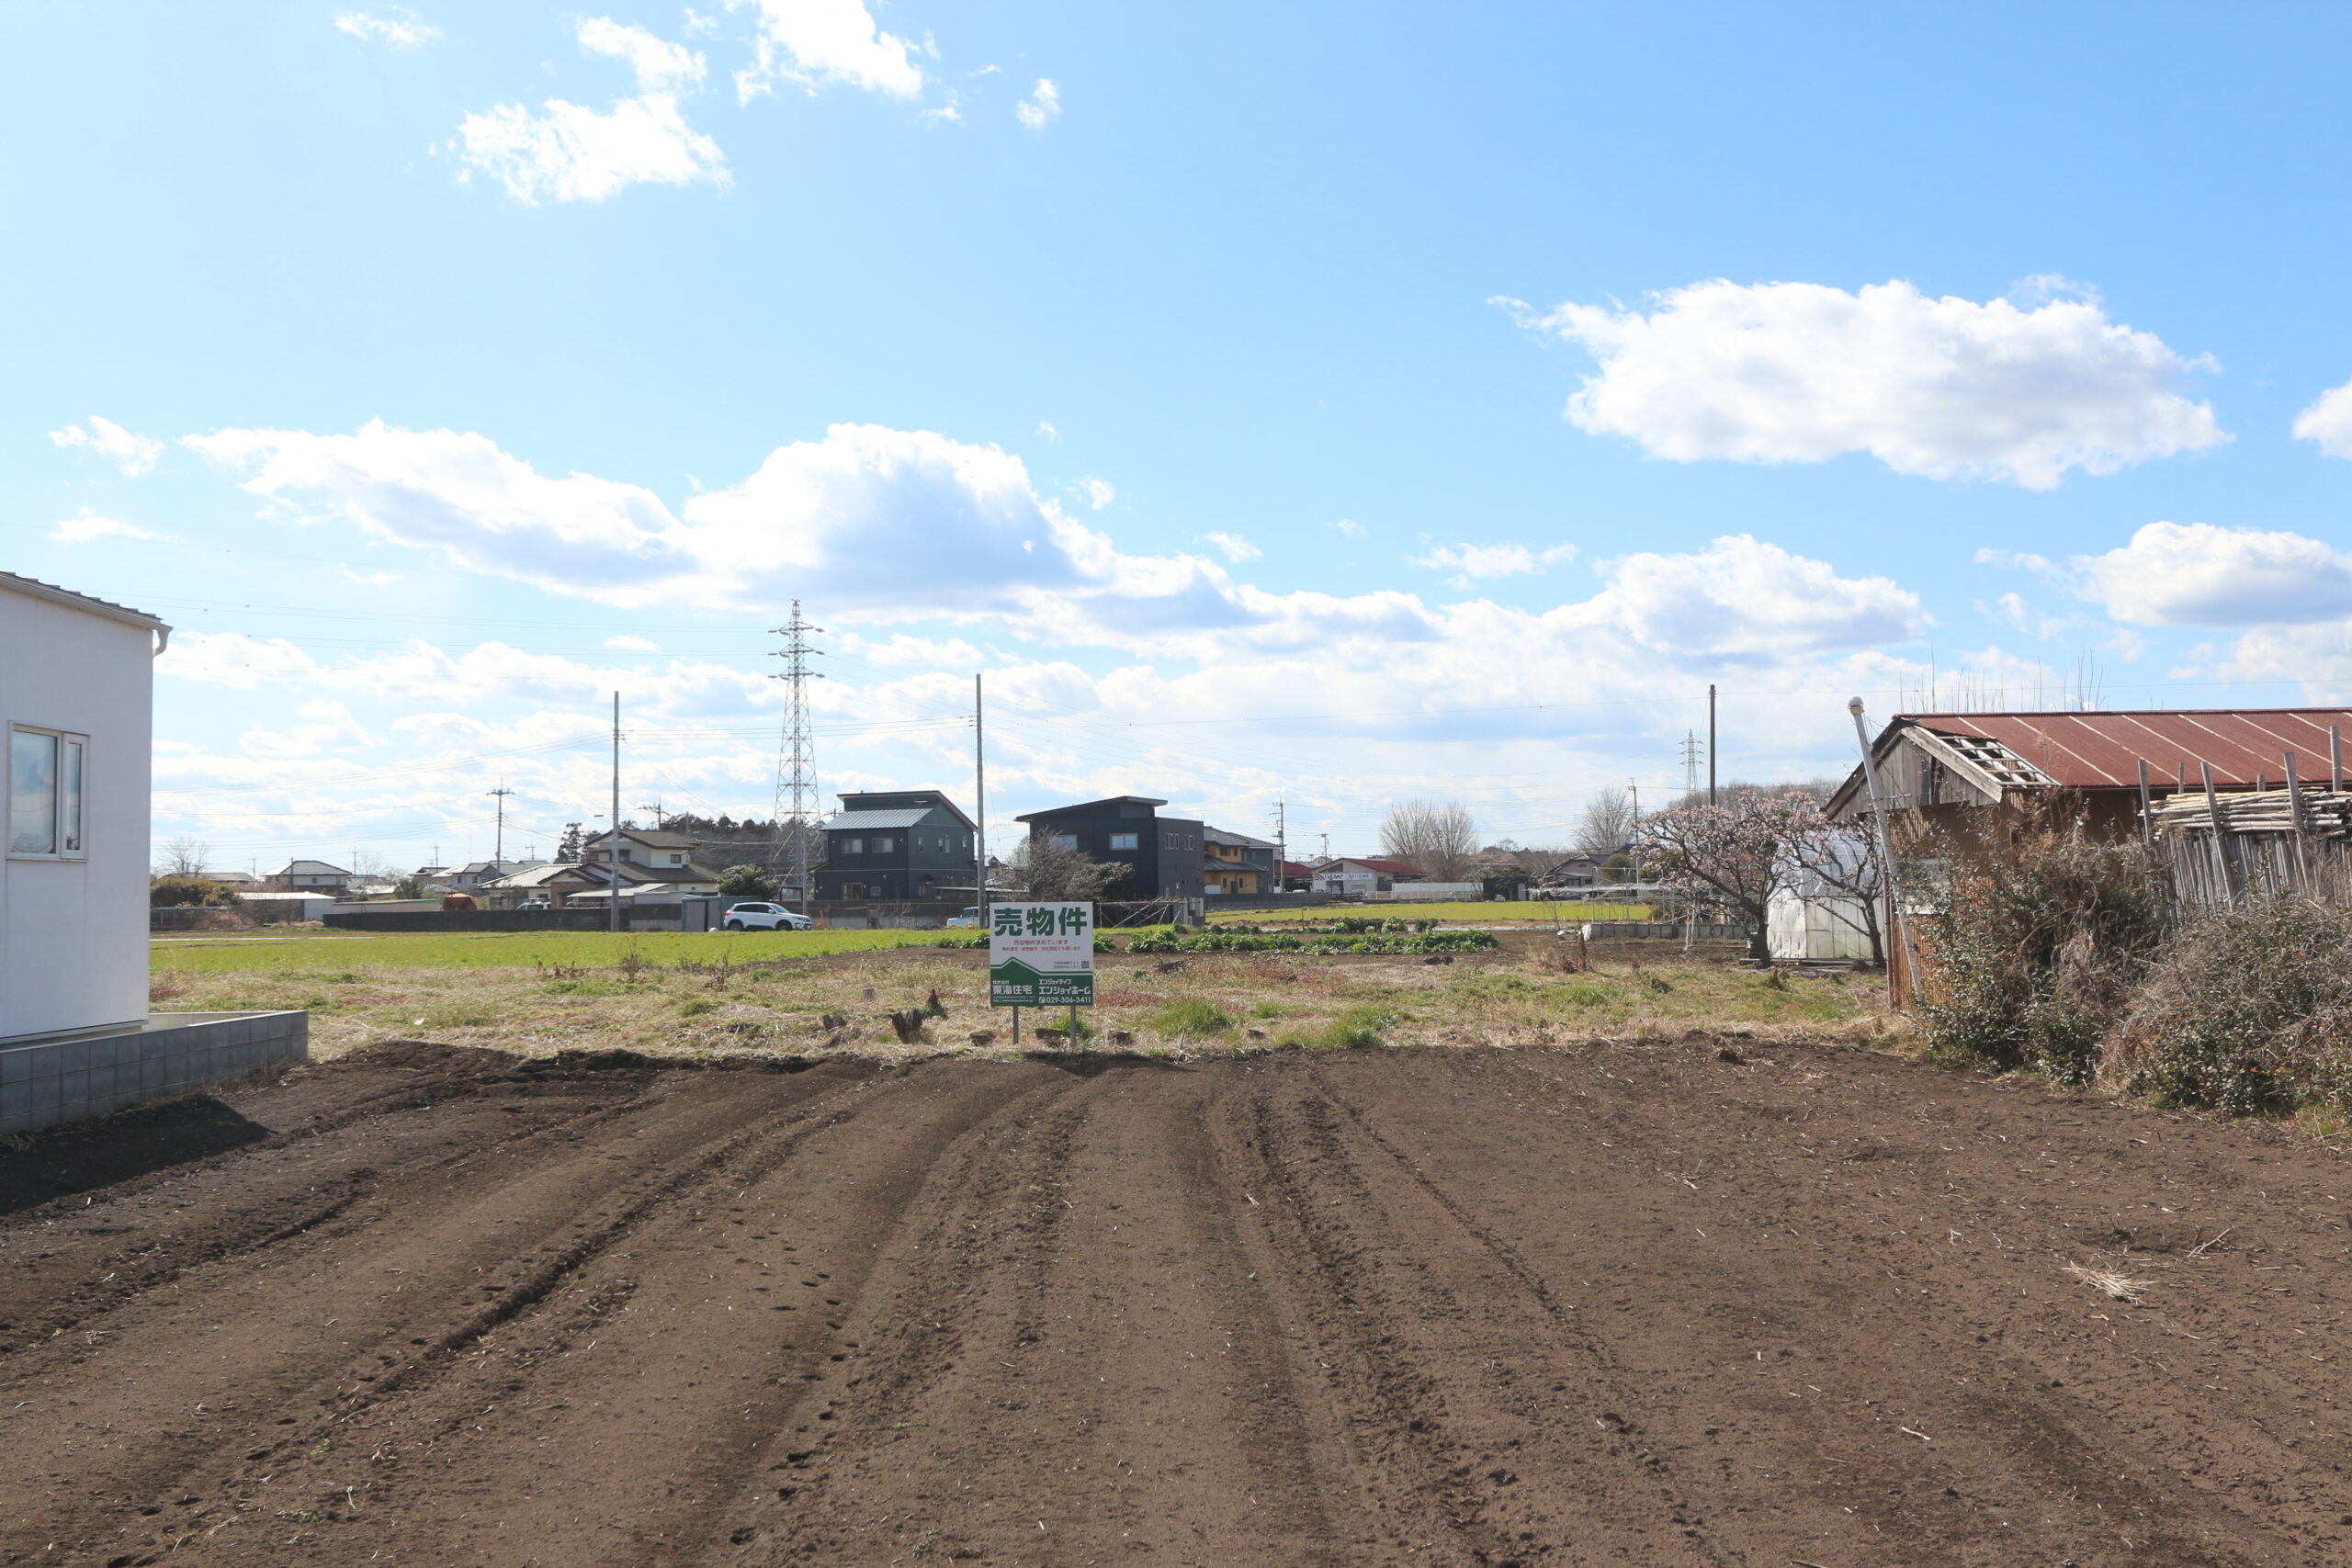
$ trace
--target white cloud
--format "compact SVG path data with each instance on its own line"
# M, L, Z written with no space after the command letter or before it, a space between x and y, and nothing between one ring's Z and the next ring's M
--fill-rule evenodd
M345 34L396 49L416 49L443 36L439 28L421 20L414 12L396 6L399 17L380 17L363 12L341 12L334 17L336 29Z
M1342 518L1325 525L1347 537L1351 539L1364 537L1365 531L1362 525L1351 519Z
M1474 581L1544 571L1553 566L1573 560L1578 552L1574 545L1560 545L1534 550L1519 544L1488 546L1455 545L1435 547L1426 557L1412 558L1411 563L1430 570L1453 572L1452 583L1458 588L1468 588Z
M2291 429L2294 437L2314 441L2325 456L2342 458L2352 457L2352 382L2324 391L2298 415Z
M745 102L788 78L811 89L835 82L902 98L918 96L923 86L922 70L910 58L910 42L882 30L862 0L756 0L759 17L754 41L755 62L735 76L740 97Z
M1080 481L1080 487L1086 493L1092 509L1099 511L1109 505L1115 498L1116 491L1111 482L1099 479L1090 478Z
M712 138L695 131L684 119L671 93L649 93L618 101L605 113L552 97L536 113L520 105L501 105L483 114L468 114L458 128L467 178L476 169L500 181L515 200L533 207L543 201L603 200L637 183L732 185L723 152Z
M58 523L51 536L52 539L64 543L85 543L103 538L119 537L135 540L161 540L167 536L130 524L106 517L84 506L75 516Z
M1063 114L1059 93L1055 83L1049 79L1039 78L1030 96L1017 104L1015 112L1020 123L1034 130L1040 130Z
M1905 641L1917 636L1928 622L1918 597L1885 578L1842 579L1828 563L1802 557L1745 535L1720 538L1695 554L1635 553L1602 569L1610 585L1584 608L1596 619L1621 626L1639 643L1662 651L1738 659L1803 656Z
M620 634L605 638L604 646L610 649L632 651L659 651L659 645L649 639L629 634Z
M849 632L842 637L843 649L873 665L886 667L910 666L929 669L969 670L980 664L983 657L978 648L962 638L933 639L898 632L884 641L864 637Z
M1264 552L1241 535L1222 531L1213 531L1204 536L1205 540L1215 546L1230 563L1238 564L1261 558Z
M584 51L622 60L631 64L639 92L666 92L702 82L707 69L702 54L660 38L639 27L618 24L606 17L581 20L577 27L577 39Z
M74 423L49 434L50 439L59 447L85 447L113 459L127 477L139 477L153 469L164 448L160 440L139 435L101 416L91 415L89 429Z
M2000 615L2018 629L2039 639L2047 639L2065 627L2064 620L2044 615L2035 609L2019 594L2011 592L2003 593L1995 603Z
M1681 461L1810 462L1866 451L1899 473L1937 478L1983 477L2048 490L2075 468L2093 475L2226 441L2210 406L2181 395L2183 378L2211 362L2184 358L2154 335L2109 321L2095 299L2056 299L2027 310L2006 299L1931 299L1903 280L1848 291L1809 283L1740 285L1719 279L1661 293L1648 311L1568 303L1544 313L1505 299L1524 324L1585 346L1600 364L1568 403L1567 419L1587 433L1628 435L1653 456Z
M362 573L345 564L338 567L339 571L346 580L362 586L377 588L390 587L400 581L399 575L391 572L377 572Z
M2142 625L2223 626L2311 623L2352 615L2352 557L2318 540L2290 533L2158 522L2139 528L2126 546L2098 556L2074 558L2082 593L2099 602L2115 619Z
M342 702L328 697L301 703L299 712L305 722L280 731L255 726L240 736L240 746L248 756L273 758L315 758L323 753L356 749L374 744L370 737Z
M1050 442L1058 445L1061 440L1060 434L1055 425L1048 422L1040 422L1036 428L1036 434L1043 435Z

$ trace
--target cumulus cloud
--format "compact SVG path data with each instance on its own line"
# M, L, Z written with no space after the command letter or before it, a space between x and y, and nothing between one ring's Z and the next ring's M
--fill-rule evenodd
M735 76L740 98L745 102L773 88L779 80L797 81L812 91L827 84L840 84L904 98L917 97L925 84L922 72L910 57L910 42L882 30L862 0L757 0L758 18L754 39L755 62Z
M414 12L396 6L397 17L379 17L355 11L339 13L334 21L337 30L358 39L397 49L416 49L443 36L438 28L422 20Z
M1365 531L1362 525L1352 519L1341 518L1326 525L1346 537L1352 539L1363 537Z
M1454 587L1467 588L1476 581L1521 574L1537 573L1576 558L1577 547L1564 544L1535 551L1524 546L1512 544L1493 546L1451 545L1434 547L1427 556L1411 558L1411 563L1430 570L1450 571Z
M2044 491L2075 468L2094 475L2227 441L2210 406L2182 395L2184 378L2211 361L2184 358L2153 334L2110 321L2096 299L2057 299L2027 310L2010 301L1929 298L1904 280L1847 290L1799 282L1739 285L1720 278L1661 293L1647 310L1569 303L1543 313L1505 299L1522 323L1587 348L1600 366L1568 402L1567 419L1587 433L1629 436L1651 455L1678 461L1812 462L1862 451L1907 476L1995 479Z
M1695 554L1633 554L1602 569L1610 586L1584 607L1589 619L1615 626L1644 645L1658 650L1743 660L1816 654L1907 641L1919 635L1928 621L1917 596L1886 578L1841 578L1828 563L1802 557L1747 536L1723 536Z
M605 639L604 646L610 649L632 651L659 651L659 645L649 639L632 635L623 634L610 637Z
M249 756L273 758L314 758L325 753L365 747L372 744L372 739L342 702L329 697L301 703L299 712L303 722L278 731L256 725L240 736L240 746Z
M1080 481L1080 487L1087 495L1092 509L1099 511L1109 505L1115 499L1116 491L1113 484L1101 479L1090 478Z
M164 449L160 440L139 435L101 416L92 415L87 428L76 423L49 433L50 439L59 447L83 447L112 459L127 477L139 477L153 470Z
M2310 623L2352 615L2352 557L2320 541L2292 533L2158 522L2139 528L2127 545L2104 554L2073 559L2085 595L2098 601L2117 619L2140 625L2225 626Z
M51 536L56 541L72 544L85 543L110 536L137 540L162 540L167 536L130 524L103 516L84 506L74 517L58 522Z
M2326 390L2299 414L2292 427L2292 435L2316 443L2325 456L2352 459L2352 382Z
M704 77L704 57L638 28L598 17L580 21L575 30L582 51L628 63L640 91L602 112L559 98L547 99L537 112L516 103L466 116L458 130L462 180L479 171L499 181L514 200L532 207L546 201L602 201L638 183L732 185L723 152L712 138L694 130L678 108L678 93Z
M642 28L616 23L607 17L582 20L577 27L577 39L584 51L626 61L631 67L641 92L671 91L702 82L707 69L702 54L660 38Z
M1238 564L1261 558L1264 552L1243 536L1225 531L1213 531L1204 536L1207 542L1215 546L1229 563Z
M1056 426L1049 422L1040 422L1036 427L1036 434L1044 436L1050 442L1058 445L1061 440L1060 434Z
M1034 130L1041 130L1063 113L1059 93L1055 83L1049 79L1039 78L1036 83L1032 95L1016 105L1016 115L1021 124Z

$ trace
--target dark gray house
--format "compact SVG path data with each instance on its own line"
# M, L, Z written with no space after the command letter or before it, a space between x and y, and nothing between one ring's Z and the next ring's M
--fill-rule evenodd
M826 901L954 899L971 902L975 886L975 826L941 791L842 793L842 808L824 822L825 861L816 875L818 899Z
M1204 896L1204 826L1201 820L1159 817L1157 809L1168 803L1162 799L1125 795L1023 815L1015 819L1029 826L1032 840L1127 867L1129 878L1113 897L1136 899L1196 899Z

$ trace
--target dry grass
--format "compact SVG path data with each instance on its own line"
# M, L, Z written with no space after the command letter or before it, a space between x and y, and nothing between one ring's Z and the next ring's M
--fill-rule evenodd
M798 1055L840 1052L899 1060L945 1051L1012 1055L1009 1013L986 1006L983 954L918 948L710 967L462 968L375 963L358 943L340 942L313 959L335 967L158 974L157 992L175 1010L308 1009L315 1055L331 1058L371 1041L415 1036L535 1054L620 1047L656 1055L754 1052ZM1098 962L1098 1005L1084 1015L1092 1043L1162 1055L1354 1044L1530 1045L1593 1038L1675 1037L1692 1031L1886 1044L1907 1039L1907 1025L1888 1012L1878 976L1769 976L1711 961L1616 963L1605 956L1587 973L1562 974L1539 943L1438 965L1412 958L1317 957L1295 954L1211 954L1171 959L1103 955ZM893 1010L922 1006L934 991L944 1010L915 1043L900 1043L887 1019ZM1035 1030L1067 1018L1024 1011L1023 1050L1038 1048Z
M2069 1259L2064 1266L2066 1272L2078 1280L2098 1289L2110 1299L2131 1304L2140 1304L2144 1292L2152 1287L2153 1281L2132 1279L2117 1270L2083 1265Z

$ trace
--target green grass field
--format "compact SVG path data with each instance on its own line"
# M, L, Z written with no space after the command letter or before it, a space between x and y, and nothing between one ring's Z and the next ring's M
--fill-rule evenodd
M201 936L154 942L150 966L155 973L296 973L373 968L532 968L538 965L612 967L632 951L647 965L673 967L681 962L717 963L725 955L731 963L934 945L944 938L971 933L910 931L622 934L558 931L507 933L356 933L326 931L266 937Z
M1377 903L1338 905L1301 909L1212 911L1211 922L1246 924L1328 919L1342 916L1438 919L1452 923L1470 925L1529 922L1555 925L1598 920L1645 920L1652 918L1649 905L1593 902L1511 902Z

